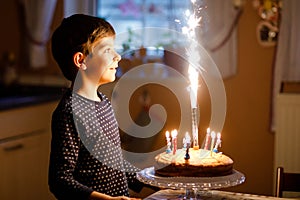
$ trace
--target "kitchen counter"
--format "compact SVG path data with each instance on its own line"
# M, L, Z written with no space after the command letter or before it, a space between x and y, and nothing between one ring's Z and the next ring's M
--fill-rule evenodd
M10 85L12 86L3 87L5 86L0 86L1 90L0 97L0 111L4 110L16 108L26 106L52 101L59 100L63 93L64 89L64 87L54 86L48 86L42 85L44 86L34 85Z

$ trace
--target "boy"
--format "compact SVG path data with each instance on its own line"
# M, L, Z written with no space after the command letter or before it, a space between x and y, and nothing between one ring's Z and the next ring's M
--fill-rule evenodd
M129 199L128 185L133 184L138 190L141 189L142 184L135 179L135 175L133 167L125 169L129 164L123 161L118 126L110 103L106 96L98 92L98 87L102 84L108 83L115 80L116 69L121 58L114 48L115 31L111 25L106 21L96 17L80 14L75 14L63 20L59 27L54 32L52 38L52 53L64 76L71 81L71 88L67 89L52 116L52 137L49 170L49 185L50 191L54 194L57 199L78 199L82 200L87 199Z

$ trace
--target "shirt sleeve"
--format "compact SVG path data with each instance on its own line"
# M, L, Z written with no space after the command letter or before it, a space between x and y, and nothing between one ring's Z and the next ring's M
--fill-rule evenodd
M88 199L93 190L93 189L86 186L77 181L74 177L75 166L78 159L78 155L81 142L77 133L74 122L72 112L64 112L57 110L53 113L52 120L52 133L51 148L48 181L50 191L52 192L57 199Z
M139 193L145 185L145 184L139 181L136 176L136 172L140 171L141 170L134 166L130 163L128 161L124 160L123 165L124 163L124 171L125 169L128 185L128 187L135 192Z

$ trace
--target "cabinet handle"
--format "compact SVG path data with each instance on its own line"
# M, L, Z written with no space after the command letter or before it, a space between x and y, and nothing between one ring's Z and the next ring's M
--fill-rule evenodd
M25 146L22 144L17 144L12 146L6 147L4 147L4 151L9 152L18 150L23 148Z

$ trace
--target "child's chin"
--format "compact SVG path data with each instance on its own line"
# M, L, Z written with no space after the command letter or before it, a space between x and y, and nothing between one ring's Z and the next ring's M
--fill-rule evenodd
M110 83L116 80L116 77L115 76L111 78L103 81L102 80L101 84L105 84Z

